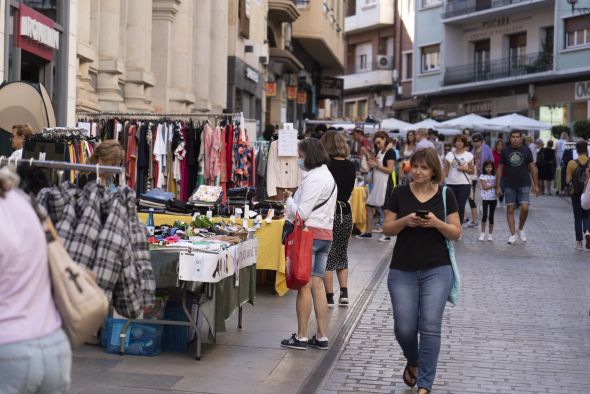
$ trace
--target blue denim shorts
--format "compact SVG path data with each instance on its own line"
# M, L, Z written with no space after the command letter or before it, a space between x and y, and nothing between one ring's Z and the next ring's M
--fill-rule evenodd
M531 187L525 187L513 188L504 186L504 196L506 205L525 204L530 204L530 195Z
M320 240L314 240L312 247L312 276L320 277L324 277L328 256L332 245L332 241Z

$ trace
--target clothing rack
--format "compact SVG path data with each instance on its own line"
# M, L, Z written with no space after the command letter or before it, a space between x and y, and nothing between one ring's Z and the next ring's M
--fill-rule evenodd
M3 155L0 159L0 166L11 164L23 164L36 167L53 169L70 170L87 172L91 172L95 171L98 176L100 173L113 174L122 174L124 170L124 167L106 166L87 164L79 164L56 161L49 161L30 159L25 159L11 160Z
M204 114L186 113L165 113L143 112L83 112L75 114L79 117L83 116L106 117L111 117L115 116L124 117L224 117L243 116L243 112L235 113L208 113Z
M44 137L63 136L71 137L69 136L78 137L84 137L85 129L76 127L54 127L52 128L43 128L40 134Z

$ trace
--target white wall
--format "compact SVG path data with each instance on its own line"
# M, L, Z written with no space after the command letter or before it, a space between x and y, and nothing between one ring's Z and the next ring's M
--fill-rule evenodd
M354 16L346 17L344 26L345 32L349 32L357 30L364 29L377 25L384 24L394 24L394 7L393 0L378 0L371 4L365 4L365 0L360 0L356 2L356 12Z

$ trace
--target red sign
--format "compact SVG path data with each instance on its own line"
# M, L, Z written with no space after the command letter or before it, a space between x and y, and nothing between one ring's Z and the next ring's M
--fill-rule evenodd
M298 92L297 101L298 104L306 104L307 100L307 92L303 91L304 92Z
M297 99L297 90L298 92L297 86L289 86L288 88L287 95L288 100L293 100Z
M276 96L276 88L277 90L276 82L266 82L266 96L268 97L272 97Z
M54 29L55 23L53 20L47 17L20 2L17 17L16 29L15 33L16 39L16 46L45 59L49 61L53 61L54 50L59 49L59 39L60 32Z

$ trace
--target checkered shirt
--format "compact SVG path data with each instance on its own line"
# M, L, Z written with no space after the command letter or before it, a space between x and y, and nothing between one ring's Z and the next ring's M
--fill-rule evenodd
M77 191L73 186L71 188L65 183L59 187L45 188L38 193L37 200L38 204L46 210L50 218L54 224L59 235L62 239L66 248L73 236L75 229L75 224L77 220L76 205L75 207Z
M67 250L74 261L92 270L94 267L94 262L97 246L97 242L102 226L101 220L100 203L104 189L93 182L89 182L85 187L83 191L79 193L77 204L79 214L74 233L71 240L68 245Z

